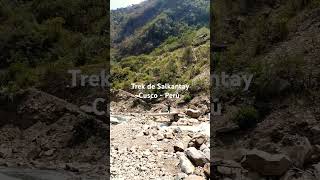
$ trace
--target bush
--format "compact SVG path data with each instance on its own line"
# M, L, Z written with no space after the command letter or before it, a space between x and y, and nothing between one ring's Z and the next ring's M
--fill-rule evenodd
M233 118L233 121L236 122L241 129L247 129L255 127L258 122L259 118L259 114L257 110L254 107L250 106L245 106L247 107L242 107L235 115Z
M183 96L183 101L186 102L190 102L193 98L190 94L190 93L187 94Z
M276 97L285 93L292 93L301 91L304 87L304 83L306 79L307 75L304 71L305 63L303 56L298 54L292 55L284 54L286 55L278 55L268 63L260 63L251 65L252 70L255 75L256 79L253 86L257 99L264 100L270 99Z
M9 68L6 76L8 84L6 85L10 88L17 89L22 88L26 88L35 85L38 81L38 77L35 72L35 71L29 68L28 67L26 64L22 63L13 63L15 64L11 64Z
M182 60L188 65L192 63L193 59L193 56L192 47L188 46L190 47L185 48L182 56Z

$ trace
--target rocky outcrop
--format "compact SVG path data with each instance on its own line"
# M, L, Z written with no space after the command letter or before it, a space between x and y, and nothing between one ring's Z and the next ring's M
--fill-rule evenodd
M251 151L247 151L243 161L241 163L243 167L248 168L257 172L258 172L263 175L274 176L278 176L282 175L291 167L292 163L290 159L284 155L280 154L276 154L274 155L261 151L257 150L253 150Z

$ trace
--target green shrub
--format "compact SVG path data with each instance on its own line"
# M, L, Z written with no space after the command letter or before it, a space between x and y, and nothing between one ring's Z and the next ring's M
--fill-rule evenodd
M306 72L304 72L305 63L303 55L291 55L285 54L283 55L278 55L268 63L264 63L252 64L251 67L252 72L255 74L255 79L253 86L254 91L257 98L266 100L283 94L284 93L291 93L298 92L304 88L304 83L307 77Z
M29 68L28 67L26 64L20 63L13 63L15 64L11 64L11 65L8 69L8 77L10 81L9 85L16 86L14 87L21 88L26 88L35 85L38 81L38 77L35 73L35 71Z
M182 60L188 65L192 63L193 59L193 56L192 47L188 46L190 47L185 48L182 56Z
M189 89L190 93L195 93L203 91L208 91L209 89L209 83L205 80L207 79L198 79L194 80L191 84L190 91Z
M242 107L235 115L232 120L236 123L237 123L240 128L243 129L247 129L255 127L258 122L259 118L259 114L257 110L254 107L250 106L245 106L247 107Z
M183 101L186 102L190 102L193 98L190 94L189 92L187 95L186 93L183 97Z

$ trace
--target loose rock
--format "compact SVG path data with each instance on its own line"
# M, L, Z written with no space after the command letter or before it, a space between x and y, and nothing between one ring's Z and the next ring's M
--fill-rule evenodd
M285 147L284 150L288 155L292 161L293 161L295 166L302 168L303 167L305 162L311 157L313 148L312 147L311 143L309 142L308 138L304 137L297 137L295 136L291 138L292 142L293 140L292 145Z
M187 156L196 166L200 166L203 167L207 162L208 164L209 160L205 155L204 153L198 150L194 147L189 147L191 148L187 148L185 152Z
M187 174L192 174L194 172L195 168L188 158L183 154L181 155L180 156L180 165L181 171Z
M173 147L175 152L183 152L184 150L184 145L181 141L177 141L174 146L175 147Z
M199 110L187 109L185 113L189 116L193 118L199 118L201 116L201 112Z
M242 162L242 166L246 168L249 168L260 173L260 174L264 175L279 176L284 174L290 167L292 163L290 159L284 155L280 154L272 155L263 151L256 150L252 150L247 152L243 161Z

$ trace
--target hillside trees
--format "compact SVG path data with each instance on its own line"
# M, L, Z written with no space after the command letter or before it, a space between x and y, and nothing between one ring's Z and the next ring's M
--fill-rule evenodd
M24 76L34 77L43 75L44 69L51 64L58 64L85 65L98 62L107 62L109 47L108 29L107 4L102 0L84 0L66 1L58 0L54 1L44 0L14 1L4 0L0 0L0 18L1 22L0 27L0 69L4 72L0 74L2 81L1 87L9 86L12 84L18 85L17 77ZM19 67L24 71L16 71L16 76L10 76L9 68ZM33 85L38 82L34 80L34 82L28 85ZM27 74L21 72L31 72Z

